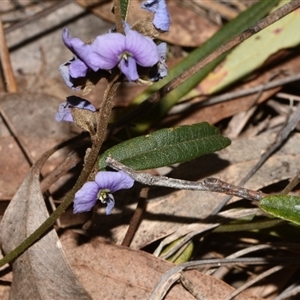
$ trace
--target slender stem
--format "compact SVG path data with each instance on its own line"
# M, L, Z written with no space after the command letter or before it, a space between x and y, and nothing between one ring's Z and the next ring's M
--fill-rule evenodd
M107 88L99 110L99 117L98 128L96 136L92 137L93 143L91 149L88 153L84 167L80 175L72 189L65 198L61 205L55 210L43 224L39 227L23 242L13 250L0 260L0 267L11 261L16 258L25 251L31 246L41 237L46 233L55 222L68 207L72 202L74 198L75 194L83 185L87 180L96 163L99 151L106 136L107 127L110 117L113 105L113 101L115 93L119 84L118 79L120 75L113 75L112 81L110 83Z
M122 19L122 14L120 0L115 0L114 3L114 11L116 22L116 28L117 32L124 34L124 29Z
M121 170L129 174L134 180L147 185L154 186L161 186L178 189L205 191L222 193L239 197L249 200L253 201L257 201L262 199L266 195L260 191L255 191L251 190L238 186L233 185L222 181L216 178L207 178L200 182L191 181L171 178L164 176L154 176L148 173L138 172L126 166L112 158L109 155L106 159L106 163L111 167L117 170Z
M169 83L165 88L169 92L177 87L184 82L193 75L199 71L206 65L211 62L218 57L247 39L260 31L265 28L269 26L293 11L300 7L300 0L294 0L281 7L260 21L255 25L246 30L236 37L224 45L213 52L204 59L200 61L176 78Z

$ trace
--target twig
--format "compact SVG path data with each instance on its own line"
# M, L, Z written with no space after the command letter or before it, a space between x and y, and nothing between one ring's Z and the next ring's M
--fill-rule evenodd
M279 295L272 300L277 300L292 299L292 297L300 293L300 286L298 285L294 286L293 288L289 288L284 291Z
M167 91L169 92L174 89L178 87L178 86L200 70L206 65L218 57L230 50L234 47L247 39L258 32L274 23L288 14L300 7L300 0L294 0L281 7L260 21L255 25L246 30L236 37L212 53L204 59L197 63L186 71L184 72L178 77L170 82L166 87Z
M278 134L276 139L274 143L263 153L260 159L256 164L248 173L239 183L238 185L244 185L259 169L272 154L281 147L288 137L292 130L294 130L300 119L300 103L299 103L296 108L296 109L290 116L286 124L285 125ZM232 197L227 197L214 209L215 210L211 213L214 214L218 213L231 198Z
M206 298L197 290L195 286L184 274L185 273L180 273L180 281L181 283L184 287L187 290L198 300L202 300Z
M196 103L197 107L203 107L223 102L244 96L245 96L259 92L263 89L263 90L267 90L293 82L300 80L300 73L297 73L287 77L276 80L263 84L261 84L255 87L243 90L236 91L212 97L197 104Z
M38 20L45 17L49 14L64 6L68 4L70 4L70 0L64 0L62 1L58 1L54 4L51 6L31 16L27 17L27 18L16 23L4 29L5 34L7 34L30 23Z
M131 220L128 228L124 238L121 244L123 246L129 247L134 237L134 235L137 230L139 224L140 224L143 212L145 211L146 205L146 201L148 197L148 194L149 188L143 188L140 193L140 194L138 202L137 207Z
M1 16L0 19L0 58L3 72L5 80L7 92L17 92L17 86L13 71L13 69L11 63L9 52L8 50L2 23Z
M276 266L258 275L254 278L243 285L237 289L232 293L223 300L230 300L232 299L246 289L251 286L263 279L279 271L285 267L287 266Z
M19 147L25 158L30 167L34 164L34 161L32 157L28 148L21 137L19 136L18 135L16 130L13 124L11 123L9 118L4 111L0 105L0 115L3 120L4 123L10 133Z
M232 185L215 178L207 178L201 182L190 181L178 179L171 178L164 176L154 176L147 173L138 172L122 164L109 156L106 159L106 163L111 167L117 170L122 170L130 175L134 180L147 185L154 186L160 186L178 189L193 190L204 191L208 191L222 193L244 198L250 200L259 200L263 198L265 194L259 191L255 191Z
M159 245L152 254L154 255L166 259L172 255L185 244L189 242L192 238L196 236L204 233L211 230L214 230L229 220L233 220L240 219L251 216L256 216L261 214L261 210L258 209L228 210L221 212L213 218L209 217L201 222L194 223L182 226L176 231L161 241ZM162 249L174 241L180 239L171 249L161 254Z
M153 300L162 299L171 287L176 281L180 279L180 272L185 270L194 269L200 266L209 266L211 267L225 265L234 265L238 264L257 265L264 265L272 263L295 263L300 261L299 257L279 258L270 258L267 260L263 258L252 257L254 258L247 257L249 258L227 259L211 259L198 261L194 261L181 264L172 268L164 274L156 285L153 289L148 299L149 300Z
M110 82L104 94L99 111L99 115L97 135L92 137L93 141L92 147L86 158L84 167L75 184L58 208L28 237L19 245L13 250L7 254L0 261L0 267L11 261L19 256L36 242L55 222L73 201L75 194L83 185L87 180L95 166L101 146L106 137L107 127L110 117L113 105L113 102L116 89L119 84L118 79L120 77L113 74ZM41 167L45 163L49 156L66 144L62 142L62 144L51 149L45 153L42 157L33 167L30 172L32 174L39 172Z

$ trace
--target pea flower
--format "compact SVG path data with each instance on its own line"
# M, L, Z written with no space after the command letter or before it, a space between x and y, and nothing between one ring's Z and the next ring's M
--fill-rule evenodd
M65 44L77 57L72 61L69 61L69 75L74 78L84 77L89 69L93 70L95 72L101 69L104 70L110 70L115 67L118 66L129 81L136 81L139 77L137 70L137 65L144 67L151 67L159 62L159 49L152 39L141 34L136 31L129 28L129 26L125 26L125 35L118 33L109 33L96 37L94 41L90 44L86 44L79 39L71 37L67 28L63 29L63 40ZM68 78L67 74L63 74L63 78Z
M101 171L96 174L95 181L90 181L85 183L81 189L75 194L74 205L73 213L79 213L91 210L96 203L98 199L103 203L107 203L106 212L107 215L111 214L111 212L115 205L115 201L112 193L122 189L128 189L132 187L135 181L126 173L122 171L116 172L105 171Z
M170 23L170 18L165 0L147 0L141 5L142 9L144 9L155 14L154 15L153 23L156 28L161 30L164 31L169 31Z
M69 96L66 101L60 104L57 112L55 116L56 121L58 122L65 121L70 122L74 122L74 121L71 110L72 107L88 110L94 112L96 111L95 107L88 101L79 97L75 96Z

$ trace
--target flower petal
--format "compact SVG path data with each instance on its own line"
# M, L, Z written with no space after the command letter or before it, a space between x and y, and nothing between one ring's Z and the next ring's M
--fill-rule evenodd
M69 73L72 78L74 78L85 77L87 73L88 69L87 65L84 62L77 58L75 58L71 63L69 67Z
M158 7L158 2L160 1L156 0L148 0L146 1L141 4L141 8L153 13L155 13Z
M108 190L112 193L121 189L128 189L132 187L134 183L134 180L126 173L122 171L116 172L105 171L102 171L98 172L95 178L95 182L98 184L98 188L99 190L103 189L107 189Z
M72 38L67 28L65 28L64 27L62 36L64 44L65 44L70 51L71 51L83 61L85 62L84 58L88 57L91 50L91 46L90 45L85 43L81 40L78 38Z
M106 210L106 215L110 215L115 205L115 201L113 195L109 193L108 196L108 198L106 200L106 205L107 203Z
M62 78L63 76L64 81L68 87L72 88L74 90L80 90L80 88L76 87L75 86L71 76L70 77L69 67L70 65L74 59L72 59L59 66L59 70L61 74Z
M60 104L57 112L55 116L56 121L58 122L62 121L73 122L73 118L71 108L74 107L87 110L94 112L96 111L95 107L88 101L77 96L69 96L66 101Z
M84 99L77 96L72 95L72 96L67 97L67 101L70 106L82 109L89 110L93 112L97 111L96 110L96 108L88 101Z
M69 122L73 122L73 119L69 103L66 101L59 105L58 110L56 113L55 118L57 122L65 121Z
M134 30L129 30L126 35L126 43L125 47L127 52L129 52L139 65L143 66L144 67L150 67L157 63L159 59L159 55L158 51L157 46L153 41L152 39L141 34Z
M110 70L118 64L120 58L119 57L125 49L125 36L119 33L109 33L97 37L91 45L91 50L88 57L85 60L86 63L92 70L96 71L99 69Z
M99 191L98 183L94 182L86 182L80 190L75 194L74 203L73 213L79 213L91 210L97 201L97 195Z
M169 31L170 23L170 18L165 0L148 0L143 3L141 7L144 9L154 13L154 16L153 23L156 28L161 30L164 31Z
M137 70L136 62L132 57L128 57L126 61L124 57L120 62L120 65L119 65L122 72L127 78L130 81L136 81L139 77Z
M158 65L158 75L159 79L161 79L167 76L167 66L165 62L166 61L167 45L166 43L161 43L157 46L159 53L159 57L160 57Z

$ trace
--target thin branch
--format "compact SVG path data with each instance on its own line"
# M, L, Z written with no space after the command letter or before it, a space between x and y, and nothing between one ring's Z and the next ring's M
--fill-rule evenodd
M0 57L3 73L4 75L6 88L8 92L17 92L17 86L12 66L8 49L5 36L2 21L0 16Z
M254 278L243 285L237 289L223 300L231 300L243 291L247 289L249 287L253 285L261 280L265 279L266 277L271 275L281 270L287 266L283 266L279 265L280 266L276 266L258 275Z
M133 216L131 219L130 223L124 238L121 244L123 246L129 247L132 241L140 223L142 218L143 212L145 211L146 205L146 201L148 197L148 194L149 188L143 188L140 193L140 194L137 206Z
M111 167L117 170L121 170L129 174L134 180L149 186L160 186L178 189L190 190L207 191L222 193L240 197L245 199L258 201L263 198L265 194L259 191L255 191L244 188L227 183L215 178L207 178L201 182L199 182L184 180L171 178L164 176L154 176L147 173L138 172L126 166L109 156L106 159L106 163Z
M248 258L228 259L210 259L198 261L194 261L181 264L172 268L164 274L156 285L153 289L147 300L151 300L162 299L176 281L180 279L180 272L187 270L193 269L197 268L201 266L208 266L212 267L224 265L234 265L238 264L257 265L264 265L272 263L296 263L300 261L299 257L279 258L269 258L267 261L265 258L249 257Z
M204 59L197 63L178 77L170 82L166 87L167 91L169 92L177 87L184 82L189 78L215 59L233 48L250 37L259 32L263 29L269 26L293 11L300 7L300 0L294 0L281 7L260 21L255 25L246 30L236 37L212 53Z
M300 119L300 103L299 103L296 108L296 109L290 116L288 120L285 125L278 134L276 139L274 143L263 153L260 159L256 164L248 173L239 183L238 185L243 185L254 175L270 156L282 146L288 137L290 133L294 130ZM231 198L232 197L226 197L214 210L212 213L214 214L218 213Z
M211 105L216 104L230 100L244 96L250 95L261 91L262 90L264 91L270 89L287 84L293 82L300 80L300 73L298 73L290 76L259 85L248 89L235 91L212 97L208 99L196 104L197 107L203 107Z

